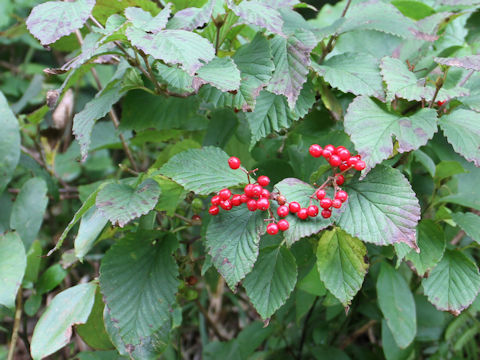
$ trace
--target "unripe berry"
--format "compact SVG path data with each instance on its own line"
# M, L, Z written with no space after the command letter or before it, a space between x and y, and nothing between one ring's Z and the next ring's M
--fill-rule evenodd
M271 223L267 225L267 233L271 235L273 235L277 234L279 229L278 225L274 223Z
M228 189L223 189L219 192L219 196L221 200L225 200L229 199L231 195L231 191Z
M338 155L331 155L329 161L329 162L332 167L336 167L340 165L342 162L342 161Z
M216 195L212 197L211 200L211 204L214 205L219 205L221 200L220 197L221 196Z
M239 168L241 163L239 159L237 157L233 157L233 156L229 158L228 163L231 169L235 169L234 170Z
M322 210L321 214L323 218L330 218L331 215L331 211L326 209Z
M219 212L219 207L215 205L212 205L209 209L209 214L213 215L217 215Z
M263 175L259 177L257 181L259 185L263 186L261 187L266 187L270 183L270 179L266 176L263 176Z
M348 196L348 195L345 191L341 190L336 193L335 198L341 201L341 202L345 202L347 200Z
M316 158L322 156L323 150L318 144L314 144L310 146L309 151L310 155Z
M289 205L289 209L291 213L295 213L299 211L301 207L299 203L297 202L290 202Z
M278 216L282 217L286 217L289 213L289 209L288 206L284 205L278 207L277 212Z
M283 219L282 219L278 221L278 226L279 230L284 231L288 230L289 226L289 222L287 220Z
M339 185L339 186L343 184L345 180L343 175L339 174L337 174L335 180L337 185Z
M298 218L302 219L303 220L307 219L308 217L308 210L305 208L301 208L297 213Z
M257 201L253 199L252 199L247 202L247 208L251 211L253 211L257 210Z
M366 163L364 161L360 160L359 161L358 160L354 166L356 170L360 171L364 169L365 169L366 165Z
M321 200L320 201L320 205L323 209L327 209L331 207L332 205L332 199L325 197L327 198L325 198Z
M279 205L283 205L286 204L286 197L282 195L278 195L276 200Z
M254 196L253 191L253 186L255 185L251 184L249 184L245 186L244 191L245 195L248 197L252 197Z
M266 189L262 189L260 196L260 197L264 198L268 198L266 199L270 198L270 192Z
M332 202L332 207L336 208L338 208L336 209L341 208L342 204L342 203L339 199L335 198L337 199L333 199Z
M220 202L220 207L221 205L222 209L227 210L227 211L232 209L233 206L231 200L228 199Z
M326 191L323 189L319 189L318 191L317 189L316 196L318 200L320 200L324 198L325 198L326 194Z
M339 150L337 147L337 154L343 162L349 159L350 157L350 153L348 149L344 148Z
M257 208L260 210L264 211L268 209L270 204L268 199L264 198L259 198L261 199L257 200Z
M252 189L253 197L259 197L263 189L260 185L254 185Z
M241 200L241 195L237 194L234 194L231 200L233 206L237 206L241 205L242 201Z
M316 217L318 214L319 210L317 206L315 205L311 205L307 208L308 214L308 216L312 217Z

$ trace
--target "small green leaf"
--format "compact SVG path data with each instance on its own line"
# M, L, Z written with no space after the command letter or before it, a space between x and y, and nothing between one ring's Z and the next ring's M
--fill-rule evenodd
M46 293L52 290L56 287L63 281L67 274L67 272L62 268L60 264L57 263L49 267L40 277L36 286L37 293L42 294Z
M388 326L398 346L403 349L407 347L413 340L416 334L416 312L414 299L410 289L407 283L400 273L396 271L393 267L386 263L382 263L379 275L377 281L377 296L379 306L384 316Z
M167 29L181 29L191 31L206 24L210 19L216 0L209 0L204 6L200 8L196 7L192 7L181 10L175 13L174 17L170 19L167 25Z
M31 288L36 281L37 281L41 263L42 257L42 248L41 244L39 240L35 240L32 244L27 254L27 264L23 281L23 287Z
M293 290L297 279L297 268L295 258L287 248L274 246L262 249L252 271L248 274L243 282L245 288L248 296L257 311L263 319L267 319L284 304Z
M106 217L113 225L118 224L121 228L130 221L141 216L146 214L155 207L161 192L159 185L152 179L147 179L135 188L124 183L112 183L108 184L99 191L96 198L96 206L102 215Z
M414 20L419 20L431 15L436 11L426 4L419 1L405 0L395 0L390 3L393 5L398 9L399 9L402 14Z
M207 195L213 192L217 192L224 188L227 188L248 182L246 174L239 169L235 170L230 169L228 162L229 157L225 152L218 148L214 147L205 147L201 149L193 149L182 152L174 156L160 169L160 173L170 178L181 185L187 190L192 191L200 195Z
M215 58L197 70L197 78L194 79L194 87L196 90L203 84L208 83L223 92L234 91L238 90L240 86L240 72L232 59L228 57L220 58L215 56Z
M452 218L458 226L464 230L466 234L470 237L475 241L480 244L480 216L473 213L464 213L458 212L452 214Z
M125 9L125 15L127 19L131 21L134 26L147 32L156 33L162 30L166 27L167 22L171 12L171 3L169 3L153 18L150 13L140 8L134 7L129 7Z
M2 130L0 133L0 195L10 181L20 158L20 133L17 119L9 107L6 99L0 90L0 126Z
M323 232L318 244L316 255L318 271L325 286L344 306L348 306L355 295L360 289L368 269L368 265L365 260L367 252L365 245L359 240L349 235L339 228L332 230Z
M173 216L178 205L180 201L184 199L187 194L184 188L173 181L160 175L153 176L153 178L159 185L161 189L162 195L159 200L155 208L158 211L165 211L168 216Z
M454 315L458 315L474 301L480 290L480 276L478 268L469 258L459 251L455 250L446 250L444 256L440 262L430 273L428 278L423 279L422 284L429 301L439 310L444 311L448 311Z
M96 240L108 222L108 219L103 216L98 209L91 207L82 217L77 235L74 243L75 255L78 259L83 260L83 258L90 250L93 246Z
M0 236L0 305L4 305L8 308L15 308L15 300L17 292L20 287L25 272L27 260L26 259L25 249L20 238L17 233L11 232Z
M435 174L434 179L436 183L439 183L441 179L442 180L457 174L465 173L465 170L461 164L457 161L442 161L436 165Z
M55 352L69 343L72 333L72 326L76 324L81 324L86 322L89 316L94 303L95 293L97 286L95 283L88 283L74 286L63 291L55 296L36 324L33 334L31 344L31 354L34 360L39 360Z

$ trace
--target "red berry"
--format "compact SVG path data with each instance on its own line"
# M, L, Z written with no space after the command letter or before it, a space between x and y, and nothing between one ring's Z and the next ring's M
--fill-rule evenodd
M443 105L446 101L437 101L437 104L439 107Z
M241 199L241 195L237 194L234 194L231 200L233 206L237 206L241 205L242 201Z
M338 155L331 155L329 161L329 162L332 167L336 167L340 165L342 162L342 161Z
M317 206L315 205L311 205L307 208L308 214L311 217L316 217L318 214L319 210Z
M339 209L337 208L341 208L342 204L342 203L339 199L335 198L337 199L332 200L332 205L333 207Z
M337 147L337 154L343 162L349 159L350 157L350 153L348 149L344 148L339 150Z
M260 185L254 185L252 189L253 197L259 197L263 189Z
M267 233L271 235L273 235L277 234L279 229L278 225L274 223L271 223L267 225Z
M222 209L227 210L227 211L232 209L233 205L231 201L231 200L228 199L220 202L220 207L222 207Z
M348 162L343 161L345 162L343 162L339 165L339 169L342 171L347 170L349 167L347 163Z
M322 210L321 214L323 218L330 218L331 215L331 211L326 209Z
M326 194L326 191L323 189L319 189L318 191L317 189L316 196L318 200L320 200L324 198L325 198Z
M335 198L341 201L341 202L345 202L347 200L348 196L348 195L345 191L341 190L336 193Z
M268 186L269 182L270 184L270 180L267 176L263 176L263 175L259 177L257 181L259 185L261 185L263 187Z
M241 203L246 203L249 199L249 198L246 194L242 194L240 195Z
M295 213L299 211L301 208L300 204L297 202L290 202L289 207L289 209L291 213Z
M244 191L245 195L248 197L252 197L254 196L253 191L253 186L255 185L251 184L249 184L245 186Z
M191 220L193 221L197 221L195 222L201 221L201 217L197 214L193 214L195 215L192 215Z
M279 195L276 200L278 201L276 202L280 205L284 205L286 202L286 197L282 195Z
M283 219L282 219L278 221L278 226L279 230L284 231L288 230L289 226L289 222L287 220Z
M335 148L333 145L329 144L324 147L324 152L325 150L329 151L332 154L334 154L336 149Z
M260 196L260 197L264 198L268 198L266 199L270 198L270 192L266 189L262 189Z
M220 197L221 196L216 195L212 197L211 200L211 204L214 205L219 205L221 200Z
M322 147L317 144L314 144L310 146L309 151L310 155L316 158L322 156L323 151Z
M239 159L237 157L233 157L233 156L229 158L228 163L231 169L235 169L234 170L239 168L241 163Z
M365 169L366 165L365 161L359 160L354 166L356 170L360 171L364 169Z
M345 180L343 175L339 174L337 174L335 180L337 185L339 185L339 186L343 184Z
M255 211L257 208L257 201L253 199L252 199L247 202L247 208L251 211Z
M324 149L322 154L324 158L328 160L332 154L332 152L330 150Z
M212 215L217 215L219 212L219 207L215 205L212 205L209 209L209 213Z
M219 196L221 200L225 200L229 199L231 195L231 191L228 189L224 189L219 192Z
M327 209L331 207L332 205L332 199L325 197L327 198L325 198L321 200L320 201L320 205L323 209Z
M288 206L284 205L281 205L277 210L277 212L278 216L282 217L286 217L289 213L289 209Z
M261 199L257 200L257 208L260 210L264 211L268 209L270 205L269 200L265 198L259 198Z
M343 149L347 149L343 146L340 146L336 147L336 148L334 153L338 155L340 151L345 150Z
M358 162L358 157L357 159L354 155L353 157L350 157L347 161L347 163L348 167L352 167L353 166Z
M299 218L303 220L307 219L308 217L308 210L305 208L301 208L298 212L297 214L298 218Z

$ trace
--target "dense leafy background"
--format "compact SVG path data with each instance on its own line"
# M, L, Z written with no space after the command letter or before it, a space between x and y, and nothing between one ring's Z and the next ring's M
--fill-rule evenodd
M4 0L0 3L0 344L0 359L265 359L480 359L480 275L479 271L480 221L480 2L473 0L356 0L331 3L291 0L76 0L72 1ZM227 167L228 156L239 156L244 167L271 177L270 190L280 191L288 199L308 206L315 184L327 178L325 160L312 158L307 151L311 143L341 145L362 156L368 167L361 173L346 176L347 204L328 219L319 218L302 221L289 214L290 229L276 236L265 235L265 214L239 207L211 218L208 211L210 196L226 187L238 193L248 180L244 172Z

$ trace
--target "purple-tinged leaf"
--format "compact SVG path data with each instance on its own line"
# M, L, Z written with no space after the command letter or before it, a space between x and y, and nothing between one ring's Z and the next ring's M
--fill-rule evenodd
M399 170L381 165L377 165L364 179L360 180L358 174L343 187L348 194L348 200L344 205L345 209L336 223L347 232L363 241L379 245L390 245L396 243L404 243L417 250L416 237L416 227L420 217L420 208L418 200L408 181Z
M243 23L259 26L274 34L284 36L283 29L283 21L280 13L276 9L269 6L260 0L248 0L242 1L239 5L235 5L232 0L227 0L228 7L239 17L240 17Z
M190 31L192 31L206 24L210 20L216 0L209 0L207 4L200 8L193 7L184 9L177 12L172 19L168 22L167 27L169 29L180 29Z
M435 60L438 64L441 64L449 66L458 67L470 70L480 71L480 55L469 55L471 56L466 56L458 58L444 58L436 57Z
M286 8L292 8L296 5L302 3L298 0L263 0L262 3L270 7L275 9Z
M39 40L42 45L48 45L82 27L89 17L95 4L95 0L77 0L73 2L51 1L35 6L26 21L27 27L31 34Z
M238 90L240 86L240 72L232 59L228 57L218 58L220 57L215 57L212 61L198 69L197 76L193 81L193 88L197 91L200 86L204 84L210 84L221 91L225 92Z
M270 83L266 89L278 95L282 95L286 96L289 106L293 109L304 83L306 82L310 64L310 53L316 45L317 41L313 33L307 30L297 30L295 34L288 37L287 39L276 35L271 41L271 47L275 68Z
M213 59L215 55L215 50L210 42L206 39L195 33L183 30L163 30L155 34L150 34L136 28L132 27L126 30L126 34L132 45L140 49L155 58L163 61L169 64L180 64L183 69L190 75L194 75L199 68Z
M398 147L397 151L401 153L415 150L426 144L428 140L432 138L437 129L437 112L433 109L422 109L409 117L390 112L378 105L368 97L364 96L356 97L348 107L344 122L345 130L350 136L353 143L367 166L363 173L363 176L373 167L389 157L393 154L392 136L394 136L398 142Z
M144 31L153 33L157 33L165 28L171 13L171 8L172 4L168 3L156 17L152 17L149 12L137 7L129 7L125 9L125 15L127 19L131 21L134 26Z

